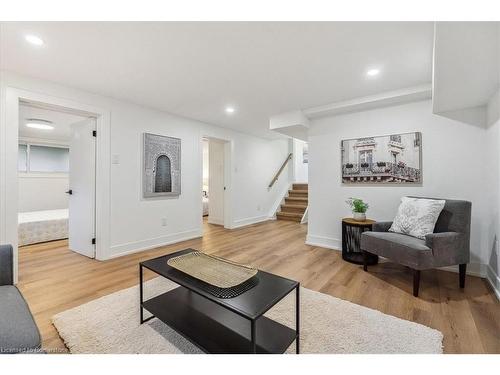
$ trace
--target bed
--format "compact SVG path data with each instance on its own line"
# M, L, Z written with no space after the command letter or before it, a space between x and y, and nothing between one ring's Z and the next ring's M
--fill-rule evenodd
M18 236L19 246L68 238L68 219L69 209L58 209L56 210L50 210L26 212L18 214Z

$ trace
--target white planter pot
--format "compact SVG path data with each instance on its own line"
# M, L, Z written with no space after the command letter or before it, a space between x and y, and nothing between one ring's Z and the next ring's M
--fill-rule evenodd
M353 212L353 219L357 221L365 221L366 219L366 215L365 213Z

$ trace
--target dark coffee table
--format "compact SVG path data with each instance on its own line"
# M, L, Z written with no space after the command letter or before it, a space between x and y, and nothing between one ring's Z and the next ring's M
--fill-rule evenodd
M169 266L167 262L170 258L193 251L193 249L187 249L139 263L140 283L140 320L141 324L155 317L162 321L205 352L210 353L284 353L295 339L297 355L299 351L299 292L301 283L259 270L256 276L259 280L257 285L236 297L226 299L218 298L201 288L197 280ZM294 330L263 315L295 289L296 296L295 315L296 325ZM143 299L143 268L146 268L180 285L179 287L145 301ZM153 316L144 319L143 309L149 311Z

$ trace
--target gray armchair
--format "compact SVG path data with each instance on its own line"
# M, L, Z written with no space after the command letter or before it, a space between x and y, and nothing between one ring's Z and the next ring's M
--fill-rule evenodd
M41 344L41 340L39 332L28 306L18 289L13 284L13 248L9 245L2 245L0 248L0 354L25 353L40 352Z
M421 269L422 270L459 264L459 282L460 288L464 288L465 282L466 266L470 259L470 236L471 214L471 202L459 200L447 200L435 226L434 233L427 235L425 240L397 233L388 232L392 222L378 222L373 225L373 231L362 233L360 246L365 258L364 268L367 272L367 253L376 254L413 269L413 295L418 296Z

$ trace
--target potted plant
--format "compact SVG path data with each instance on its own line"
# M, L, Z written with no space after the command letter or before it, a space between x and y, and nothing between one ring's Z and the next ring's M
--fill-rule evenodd
M359 198L349 198L346 202L350 207L353 213L353 219L357 221L365 221L366 219L366 212L369 207L369 205Z

